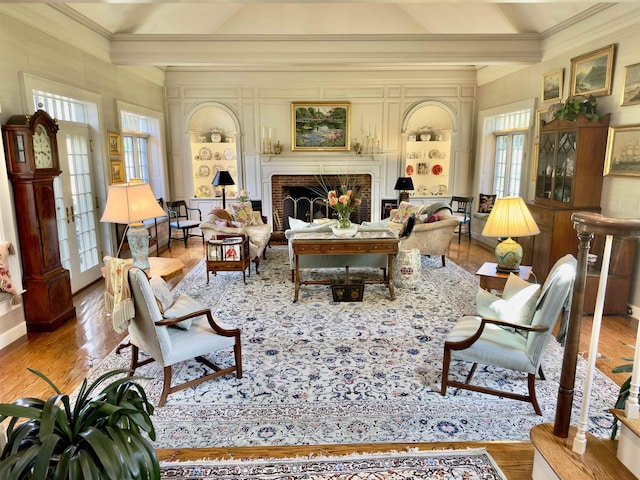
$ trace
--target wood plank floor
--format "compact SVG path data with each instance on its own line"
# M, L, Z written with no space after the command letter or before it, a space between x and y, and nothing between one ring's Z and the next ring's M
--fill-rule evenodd
M106 318L103 299L104 283L100 280L73 296L78 318L69 321L54 332L29 334L0 351L1 377L0 402L10 402L20 397L32 396L49 397L52 393L48 386L27 371L27 367L35 368L49 376L63 392L71 392L77 388L90 369L118 345L125 335L115 334ZM369 444L358 445L259 447L159 450L158 454L161 459L196 459L206 457L231 456L238 457L264 456L279 457L313 453L344 454L356 451L385 451L403 449L407 444ZM620 385L628 374L612 374L610 369L624 362L621 357L632 357L637 323L635 319L625 315L604 317L597 367ZM410 444L410 446L425 449L463 448L485 446L510 480L531 479L533 448L530 442L492 442L474 443L461 443ZM473 274L486 261L493 261L493 252L477 242L463 238L460 244L453 238L447 257ZM185 264L184 273L168 281L173 287L203 258L204 248L197 240L192 240L187 249L179 242L173 242L172 248L161 252L161 256L180 258ZM592 317L585 317L582 335L581 351L587 352Z

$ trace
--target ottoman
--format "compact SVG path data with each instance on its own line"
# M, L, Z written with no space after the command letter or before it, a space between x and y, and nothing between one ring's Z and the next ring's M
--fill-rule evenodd
M396 256L393 269L393 276L394 284L401 288L417 288L421 282L421 255L419 249L408 249L406 250L400 250Z

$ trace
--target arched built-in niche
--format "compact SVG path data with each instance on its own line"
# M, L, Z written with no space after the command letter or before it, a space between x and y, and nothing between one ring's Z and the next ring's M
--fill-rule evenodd
M185 116L185 131L188 137L189 150L188 154L191 159L193 185L192 189L194 197L200 199L221 199L221 188L212 186L212 182L217 172L221 170L229 171L236 185L226 187L226 198L233 199L242 187L244 178L242 164L241 141L241 129L237 115L226 105L216 102L205 102L196 105L189 110Z
M411 107L405 116L402 127L403 143L403 155L401 176L411 176L414 186L413 197L422 198L428 201L436 197L449 197L455 170L452 157L455 134L457 130L457 122L455 113L452 108L442 102L434 101L423 101Z

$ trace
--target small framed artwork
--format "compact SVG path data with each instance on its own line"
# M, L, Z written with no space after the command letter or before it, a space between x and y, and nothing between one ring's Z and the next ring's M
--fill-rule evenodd
M631 65L625 67L624 80L621 101L622 106L636 105L640 104L640 63Z
M571 96L580 95L587 95L602 96L611 94L611 89L615 44L608 46L571 59L571 87L570 92Z
M417 164L417 174L420 175L427 175L428 173L428 164L424 162L421 162Z
M397 199L384 199L380 202L382 203L381 207L381 219L384 220L384 219L389 217L392 209L397 209L398 207L398 203Z
M292 102L291 106L292 138L292 151L350 151L350 112L351 106L350 102Z
M112 184L124 183L124 167L122 161L118 160L119 161L110 161L111 175L111 180Z
M540 131L541 121L546 118L546 114L548 110L547 108L541 108L536 110L535 114L534 137L536 142L539 138Z
M607 143L605 168L604 169L604 175L636 176L640 176L640 125L629 125L631 126L610 127Z
M543 74L542 83L542 102L552 102L550 101L560 102L562 98L563 88L563 75L564 69L559 69Z
M112 132L108 132L108 148L109 156L121 155L121 137L119 133Z

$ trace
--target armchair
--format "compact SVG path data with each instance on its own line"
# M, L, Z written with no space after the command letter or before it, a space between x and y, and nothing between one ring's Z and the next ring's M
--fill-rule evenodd
M168 214L169 228L169 246L172 240L183 240L186 249L188 237L201 237L204 245L204 236L202 232L198 234L190 233L190 230L198 228L202 220L201 211L196 208L188 207L184 200L178 201L166 202ZM174 237L171 230L179 230L183 233L181 237ZM197 218L193 218L197 215Z
M416 221L411 232L408 237L401 239L400 250L418 249L421 255L438 255L442 257L442 266L445 266L445 256L455 230L459 225L458 219L452 215L450 207L445 204L433 205L432 211L423 214L422 212L417 216ZM392 230L400 231L404 225L390 221L388 225ZM393 209L389 215L393 219L397 210ZM438 220L427 223L428 219L433 219L436 214Z
M442 374L441 395L446 395L447 386L459 388L530 402L538 415L542 414L536 397L535 384L536 371L544 381L541 365L542 355L563 307L570 295L575 280L577 260L571 255L566 255L556 262L544 283L535 303L530 323L528 319L522 319L518 322L478 316L465 316L460 318L445 340ZM528 373L528 396L494 389L470 383L479 363ZM464 382L449 379L449 373L451 360L460 360L474 363Z
M458 244L460 244L463 228L471 240L471 222L473 197L452 196L450 203L454 216L458 219L459 223L458 232Z
M190 313L184 313L188 308L173 309L178 316L172 319L165 308L163 316L149 281L144 271L134 267L129 270L129 280L135 307L135 315L128 325L132 354L130 376L139 367L154 361L158 362L164 369L164 378L163 389L158 405L163 406L169 394L198 384L235 371L237 378L242 378L241 333L239 329L227 327L214 319L209 309L191 309ZM194 358L210 368L212 372L190 381L172 387L172 365ZM235 363L227 368L219 367L204 356L228 348L233 348ZM188 329L172 327L186 320L191 323ZM140 349L151 357L143 361L139 361L138 356Z

